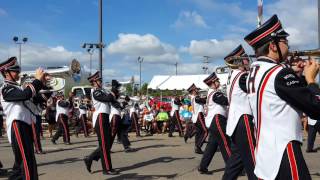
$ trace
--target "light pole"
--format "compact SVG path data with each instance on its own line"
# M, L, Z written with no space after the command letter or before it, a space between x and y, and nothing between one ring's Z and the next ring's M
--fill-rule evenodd
M22 44L24 44L29 40L27 39L29 38L25 37L21 40L23 41L19 41L19 38L16 36L14 36L13 39L14 42L19 45L19 63L20 67L22 67L21 62L21 48Z
M209 62L209 58L212 58L208 56L202 56L205 58L203 62L204 64L202 68L203 69L205 74L208 74L208 68L209 70L208 66Z
M173 65L175 65L176 75L177 77L177 70L178 62L177 62Z
M139 83L140 87L139 85L140 94L141 96L141 65L144 59L144 58L139 56L138 59L139 64L140 62L140 79L139 77L140 81L140 85Z
M103 30L103 26L102 22L103 17L102 10L103 9L102 6L102 0L99 0L99 63L100 75L101 79L103 77L102 74L102 62L103 56L102 58L104 44L103 43L103 35L102 37ZM103 80L102 81L103 83Z
M88 53L90 56L90 73L89 75L93 74L92 73L91 70L92 72L92 56L96 48L99 48L99 44L95 43L84 43L82 46L82 48L86 48Z

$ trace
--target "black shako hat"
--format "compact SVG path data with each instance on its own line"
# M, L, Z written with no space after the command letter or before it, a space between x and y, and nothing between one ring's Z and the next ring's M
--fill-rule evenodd
M289 34L285 31L284 30L279 19L278 19L277 15L273 15L273 16L259 27L252 32L246 36L245 36L244 40L251 46L255 49L256 49L269 42L273 40L281 38L285 38L289 36Z
M16 71L20 72L21 70L21 69L18 63L17 62L17 58L15 57L10 57L10 58L0 64L0 72L9 71Z
M93 75L92 75L87 78L89 82L98 81L96 80L101 80L102 78L100 76L100 71L95 72Z
M196 91L200 89L196 87L194 83L186 90L190 93L194 90L196 90Z
M113 88L114 88L118 89L121 85L117 80L112 80L111 84Z
M245 52L245 51L241 44L230 53L225 57L224 56L224 60L228 62L228 59L231 57L238 56L242 56L246 55Z
M212 74L207 77L207 78L202 81L209 86L216 80L220 80L219 79L214 71Z

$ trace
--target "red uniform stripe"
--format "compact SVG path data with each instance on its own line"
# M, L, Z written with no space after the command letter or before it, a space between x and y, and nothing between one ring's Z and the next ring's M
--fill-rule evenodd
M200 113L199 112L198 117L200 122L205 134L204 135L203 139L202 137L202 142L204 142L208 134L208 131L205 125L204 121L203 116L202 117Z
M299 180L299 176L297 167L296 160L293 149L292 144L292 142L290 142L287 147L287 152L290 165L291 170L292 180Z
M61 119L61 114L59 114L59 118L61 123L62 123L65 133L64 134L67 141L68 139L68 134L66 126L62 118Z
M261 121L261 115L263 95L265 87L272 73L276 70L282 66L277 65L279 66L273 66L275 67L271 68L269 72L267 72L266 76L263 78L261 82L262 82L260 87L258 91L258 122L257 136L256 149L258 149L259 137L260 137Z
M214 92L215 94L215 91L214 91L212 91L209 95L207 99L206 105L207 105L208 108L208 105L210 99ZM209 115L208 114L208 109L207 107L206 109L205 116Z
M254 148L253 141L251 133L251 130L248 117L247 115L244 115L244 119L245 123L247 136L249 144L251 155L254 165L255 163Z
M87 136L88 135L87 130L86 123L85 122L85 118L86 118L84 114L81 116L81 117L83 125L85 135Z
M32 132L35 146L37 152L40 152L40 150L37 139L36 132L35 124L36 123L32 122L32 128L33 134Z
M29 170L25 154L24 149L22 142L22 140L17 126L17 122L15 120L13 123L13 126L15 133L18 144L21 154L23 160L24 168L26 179L26 180L30 180L30 177Z
M232 82L232 84L229 91L229 102L231 102L231 99L234 86L235 83L238 78L239 76L240 78L240 75L244 72L239 72L235 77Z
M102 120L102 116L100 113L99 118L99 125L101 138L102 144L103 155L104 157L106 168L108 170L110 170L110 168L107 157L107 152L105 144L105 140L106 140L104 136L103 126L102 122L103 118Z
M224 145L224 146L229 157L231 156L231 151L228 145L226 138L220 125L219 119L217 114L216 117L216 119L215 117L217 127L220 135L223 141Z

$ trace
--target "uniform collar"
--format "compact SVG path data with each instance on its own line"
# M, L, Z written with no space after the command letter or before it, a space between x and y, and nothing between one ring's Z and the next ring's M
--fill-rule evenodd
M8 84L15 85L19 85L17 82L5 79L4 82Z
M268 62L268 63L281 64L279 62L275 62L277 61L269 57L265 56L259 56L257 59L257 61Z

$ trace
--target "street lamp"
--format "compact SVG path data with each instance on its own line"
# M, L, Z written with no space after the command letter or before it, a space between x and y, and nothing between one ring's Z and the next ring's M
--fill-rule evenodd
M16 36L14 36L13 39L14 42L19 45L19 63L20 67L22 67L21 64L21 48L22 44L25 44L28 40L28 38L26 37L23 38L22 41L19 41L19 38Z
M100 45L96 43L84 43L82 46L82 48L86 48L88 53L90 56L90 75L92 74L91 69L92 71L92 56L95 50L95 49L100 47Z
M139 64L140 62L140 79L139 77L140 81L140 86L139 91L140 89L140 96L141 94L141 65L144 59L144 58L139 56L138 59Z
M202 56L205 58L203 62L204 66L203 64L202 70L203 69L205 74L208 74L208 68L209 70L208 66L209 62L209 58L212 58L208 56Z
M177 75L177 70L178 62L177 62L173 65L175 65L176 73L176 77Z

